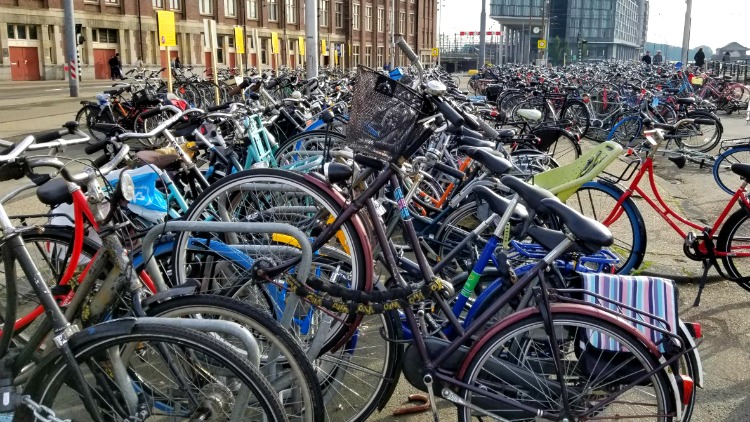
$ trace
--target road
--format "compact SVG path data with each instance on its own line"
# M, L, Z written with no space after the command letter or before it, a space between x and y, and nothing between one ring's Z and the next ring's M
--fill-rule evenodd
M746 421L750 420L750 348L750 320L746 315L750 310L750 295L731 282L721 280L712 272L712 282L707 286L700 308L691 307L697 288L695 284L700 273L700 263L688 260L682 253L682 241L643 200L636 198L636 202L644 217L649 239L645 262L650 272L676 278L680 283L680 315L684 320L697 321L703 324L704 341L700 348L704 367L706 383L705 388L698 391L698 402L693 420L703 422ZM81 99L92 99L95 94L111 86L105 81L83 83L79 100L67 98L67 85L63 82L19 83L0 83L0 98L5 99L0 106L0 138L14 137L23 134L57 128L67 120L73 119ZM667 159L658 159L656 166L658 188L667 202L694 220L704 219L710 225L729 199L714 183L710 171L689 166L679 170ZM428 413L396 418L389 414L404 403L407 396L418 391L402 381L384 411L371 417L373 421L403 420L414 421L428 421L432 418ZM722 117L725 128L724 139L750 137L750 128L743 119L736 115ZM455 420L455 413L450 404L440 401L442 420ZM35 203L32 197L11 206L16 209L27 209ZM10 186L6 181L0 188L0 192L7 192ZM65 155L81 154L74 149Z

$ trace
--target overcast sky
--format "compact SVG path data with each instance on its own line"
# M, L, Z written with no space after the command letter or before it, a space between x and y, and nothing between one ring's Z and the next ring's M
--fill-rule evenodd
M750 0L693 0L693 21L690 44L691 48L700 45L707 45L714 50L734 41L746 46L750 46ZM650 15L647 41L681 46L685 11L685 0L650 0ZM479 30L479 18L481 10L481 0L439 0L443 5L440 32L450 34L460 31ZM499 25L488 17L488 30L499 29ZM486 0L488 16L490 0Z

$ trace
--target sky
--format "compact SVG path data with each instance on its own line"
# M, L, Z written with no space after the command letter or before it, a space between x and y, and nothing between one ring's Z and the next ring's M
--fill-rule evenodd
M750 33L747 29L750 24L750 0L693 0L692 21L690 48L705 44L714 50L734 41L750 48ZM647 41L681 46L685 13L685 0L650 0L650 12ZM478 31L481 8L481 0L438 0L442 5L440 16L440 32L450 34L461 31ZM488 30L499 30L499 25L487 17ZM490 0L486 0L488 16Z

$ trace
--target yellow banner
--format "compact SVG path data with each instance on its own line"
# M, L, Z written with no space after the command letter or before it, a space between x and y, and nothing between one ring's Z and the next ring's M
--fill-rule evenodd
M271 33L272 37L272 54L278 54L280 51L279 44L278 33L274 32Z
M305 38L303 37L298 37L298 44L299 54L303 56L305 55Z
M159 46L176 46L176 34L175 27L174 12L170 11L157 11L157 16L159 39Z
M235 42L235 53L245 54L245 39L244 35L243 28L239 26L234 26Z
M328 55L328 52L326 46L326 41L325 39L321 39L321 54L324 55Z
M333 54L334 52L334 64L337 65L338 65L339 61L339 57L340 51L335 49L334 48Z

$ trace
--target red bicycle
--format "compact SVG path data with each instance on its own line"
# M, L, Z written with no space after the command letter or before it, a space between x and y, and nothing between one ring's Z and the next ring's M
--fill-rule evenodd
M672 209L661 196L654 178L653 158L665 137L665 130L669 137L679 136L677 127L697 121L692 119L683 119L674 125L650 123L656 129L643 132L651 148L644 158L636 157L616 180L605 178L584 184L581 189L568 200L568 204L583 214L594 218L608 226L617 240L610 250L619 256L620 262L615 270L619 273L628 273L641 265L646 251L647 234L643 218L632 198L635 193L668 223L684 241L683 251L688 258L704 263L699 292L694 304L698 306L709 268L715 267L722 276L736 282L744 289L750 291L750 258L750 240L750 202L748 195L747 185L750 180L750 164L733 164L730 169L742 178L742 182L712 226L690 220ZM616 185L620 180L632 180L625 191ZM640 187L643 180L647 180L652 194ZM740 208L732 212L738 203Z

